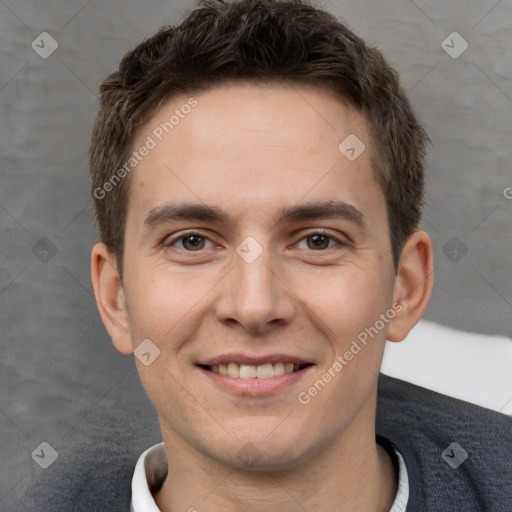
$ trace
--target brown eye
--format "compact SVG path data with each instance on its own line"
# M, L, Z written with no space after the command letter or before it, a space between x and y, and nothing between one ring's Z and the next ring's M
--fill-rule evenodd
M348 242L344 242L342 238L332 235L326 231L317 229L305 234L301 240L299 241L298 248L321 252L327 249L331 249L337 246L340 249L346 246Z
M320 234L315 234L307 237L308 243L308 248L315 250L329 248L330 237ZM311 241L311 243L308 242Z
M209 239L197 233L189 232L173 238L164 244L167 247L171 247L189 252L196 252L205 249L207 242L212 243Z
M180 239L183 240L183 247L188 250L196 250L203 249L205 244L205 242L204 238L198 235L188 235Z

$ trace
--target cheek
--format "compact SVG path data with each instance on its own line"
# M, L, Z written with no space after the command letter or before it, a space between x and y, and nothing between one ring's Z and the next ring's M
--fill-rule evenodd
M389 306L389 302L392 295L392 285L389 279L385 278L383 269L372 270L368 267L363 268L355 265L348 265L336 268L328 267L310 276L296 276L292 289L297 290L297 295L311 313L311 318L330 339L334 337L337 343L343 344L355 337L363 330L373 324Z
M216 280L207 272L173 271L161 264L152 266L142 263L135 264L130 275L131 279L127 286L127 292L129 303L130 318L133 338L151 338L160 346L169 346L173 339L179 339L178 334L189 321L196 316L206 302L207 292L214 287ZM144 271L133 272L137 268Z

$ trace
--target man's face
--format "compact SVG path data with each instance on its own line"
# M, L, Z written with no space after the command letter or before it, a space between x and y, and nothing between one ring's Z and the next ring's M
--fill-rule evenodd
M331 94L314 88L248 84L219 86L194 96L198 104L167 134L157 129L188 101L188 96L173 97L140 131L133 149L143 146L150 136L157 144L133 171L125 236L124 285L133 349L148 338L161 352L148 367L137 360L141 382L158 413L163 437L230 465L244 467L250 459L259 468L287 468L319 452L340 437L372 423L376 385L388 322L377 322L393 305L394 274L385 199L371 168L372 143L363 117ZM367 147L353 162L350 147L337 147L352 133ZM357 352L352 343L371 326L372 334ZM183 205L195 205L190 217L175 215ZM291 363L308 365L288 374ZM227 376L218 364L230 364ZM316 393L307 391L320 380ZM343 356L352 348L353 358Z

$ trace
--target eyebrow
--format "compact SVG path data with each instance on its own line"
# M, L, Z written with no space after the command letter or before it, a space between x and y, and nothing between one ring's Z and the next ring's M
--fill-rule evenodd
M366 218L362 212L352 205L338 200L330 200L323 202L314 202L283 208L277 215L274 225L281 223L316 219L339 218L353 222L361 228L366 228ZM145 231L149 231L161 224L178 220L190 220L218 222L229 225L231 219L229 214L217 206L200 203L174 203L155 207L150 211L144 221Z

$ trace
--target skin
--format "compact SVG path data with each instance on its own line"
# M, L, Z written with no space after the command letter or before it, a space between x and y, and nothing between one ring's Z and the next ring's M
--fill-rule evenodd
M394 342L403 340L425 311L432 288L432 244L427 234L418 230L405 243L397 272L393 267L385 200L371 166L372 144L364 118L330 93L315 87L268 84L225 84L194 95L199 104L138 165L132 177L126 228L123 281L119 277L114 257L102 242L93 246L91 270L98 309L117 350L128 355L148 337L160 350L160 355L149 367L135 359L142 383L157 412L169 464L169 474L155 498L161 511L282 511L313 510L338 511L388 511L396 494L397 476L388 453L375 443L376 386L386 338ZM238 396L215 385L195 363L230 351L254 355L273 353L295 354L314 364L300 380L270 396ZM397 302L401 310L306 406L298 401L298 394L313 385L350 347L357 335L373 324ZM229 217L225 222L189 219L170 219L146 229L144 221L151 211L168 203L191 202L222 208ZM276 222L276 216L283 208L333 200L343 201L362 213L362 223L342 217L322 218ZM134 147L140 147L155 128L189 99L187 95L172 97L139 132ZM352 132L366 145L366 150L351 163L337 147ZM250 235L263 251L251 264L237 254L237 246ZM187 229L198 232L199 251L184 237ZM320 249L311 240L319 228L330 238L320 238ZM251 445L258 455L251 460L241 455Z

